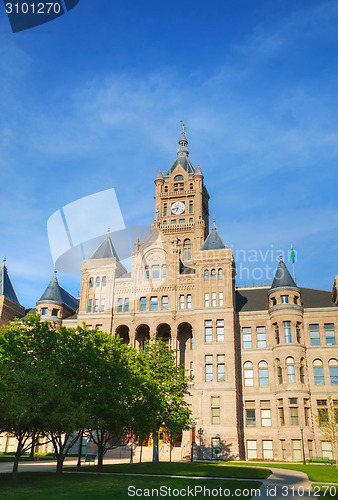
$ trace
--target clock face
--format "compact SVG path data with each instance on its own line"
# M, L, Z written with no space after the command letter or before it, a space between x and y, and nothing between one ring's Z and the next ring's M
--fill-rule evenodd
M175 215L179 215L185 212L185 206L184 202L173 202L171 206L171 213Z

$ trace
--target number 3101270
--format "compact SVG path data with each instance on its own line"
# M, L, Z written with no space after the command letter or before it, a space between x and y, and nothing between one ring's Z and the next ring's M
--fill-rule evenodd
M51 13L58 14L61 12L61 6L60 2L45 2L43 3L41 2L37 4L33 3L21 3L23 4L15 3L6 3L6 10L7 14L13 14L11 13L18 14L47 14Z

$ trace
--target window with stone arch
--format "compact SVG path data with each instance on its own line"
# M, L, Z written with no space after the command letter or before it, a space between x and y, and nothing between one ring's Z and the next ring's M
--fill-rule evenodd
M330 381L331 385L338 385L338 363L337 359L330 359L329 361L329 365Z
M325 385L324 372L323 368L323 364L322 360L318 359L317 359L313 361L313 365L314 379L315 385Z
M207 281L209 280L209 271L207 268L204 272L204 280Z
M211 279L214 280L216 279L216 271L217 270L213 269L211 271Z
M106 276L103 276L102 281L102 286L105 287L106 287Z
M259 385L262 386L267 386L269 385L268 368L268 364L266 361L262 361L258 363L259 373Z
M89 281L90 287L94 287L94 278L92 277L91 276Z
M254 380L253 363L249 361L248 361L243 364L244 373L244 386L247 387L253 387L254 385Z
M190 239L186 239L185 241L184 239L183 250L183 260L186 261L190 261L191 259L191 241Z
M286 360L287 375L287 379L288 383L294 383L296 382L295 371L295 367L294 358L292 357L287 357Z
M182 175L177 175L174 177L174 181L183 181L184 179Z
M99 287L100 285L100 277L96 277L96 287Z
M222 280L223 278L223 270L224 269L220 268L218 270L218 279Z

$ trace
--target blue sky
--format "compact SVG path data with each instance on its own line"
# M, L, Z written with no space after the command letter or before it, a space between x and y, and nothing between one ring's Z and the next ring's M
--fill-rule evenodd
M218 228L224 239L234 250L257 251L288 249L291 240L297 253L296 271L298 284L330 290L338 270L338 219L337 198L338 170L338 5L336 1L238 0L168 2L142 1L82 0L71 12L50 23L28 31L12 34L3 7L0 13L0 203L2 219L0 227L0 253L7 258L7 267L21 303L29 308L39 299L53 274L46 227L49 216L60 207L77 199L114 186L127 225L151 224L153 219L154 179L160 167L164 172L175 159L181 119L186 123L192 164L201 166L210 195L210 213L216 215ZM79 276L59 273L60 284L76 296L79 288ZM263 261L242 265L265 267Z

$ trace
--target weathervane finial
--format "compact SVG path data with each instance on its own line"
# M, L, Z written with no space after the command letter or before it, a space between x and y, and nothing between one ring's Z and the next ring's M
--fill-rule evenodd
M186 127L182 120L179 122L181 123L182 131L182 135L185 135L185 131Z

